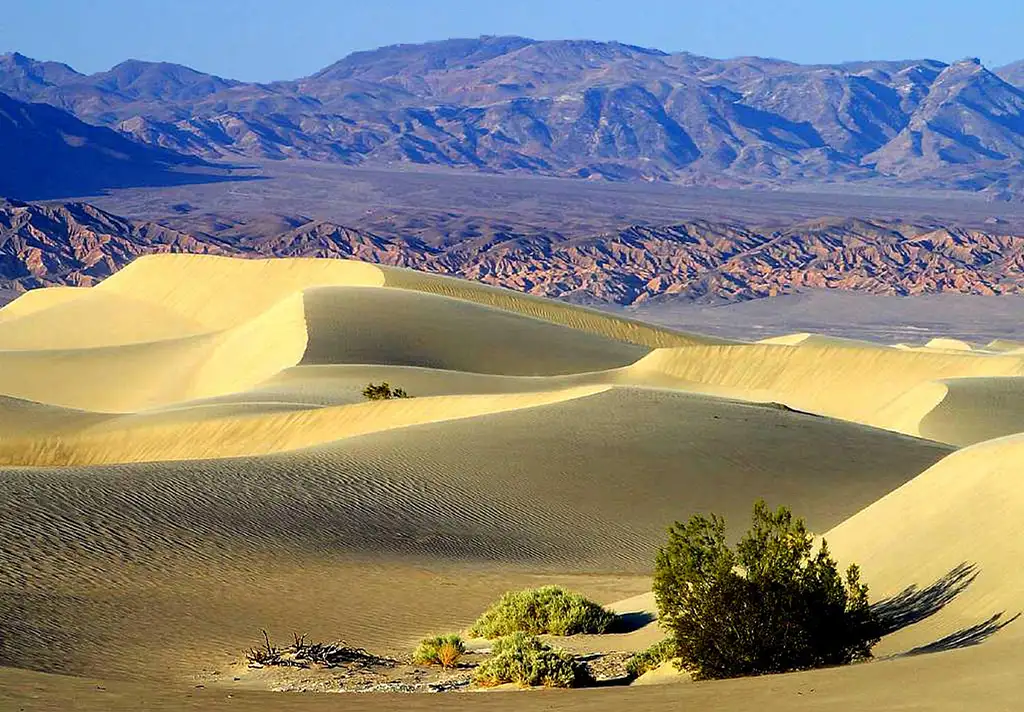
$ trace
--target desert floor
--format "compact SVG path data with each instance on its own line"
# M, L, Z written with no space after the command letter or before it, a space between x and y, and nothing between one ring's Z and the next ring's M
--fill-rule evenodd
M790 506L827 539L838 560L859 562L874 600L898 607L906 622L878 645L874 661L847 668L699 684L666 674L647 685L573 691L344 695L350 708L641 709L1013 709L1023 691L1024 599L1024 480L1024 343L945 338L894 344L807 333L755 335L760 341L702 336L443 277L339 260L244 260L163 254L140 259L96 288L32 291L0 310L0 709L319 709L340 704L335 694L274 692L234 673L245 649L258 642L261 628L283 641L295 631L392 655L406 654L425 633L463 628L505 589L563 583L623 612L652 613L649 570L667 525L697 512L720 512L736 533L745 528L753 499ZM655 621L627 633L566 640L572 649L632 651L662 637ZM407 389L413 399L365 403L361 388L382 380Z

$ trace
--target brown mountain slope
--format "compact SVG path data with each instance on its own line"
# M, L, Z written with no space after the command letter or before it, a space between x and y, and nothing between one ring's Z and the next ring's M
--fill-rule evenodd
M164 252L181 252L207 254L230 254L235 251L213 239L199 239L154 223L129 221L84 203L69 203L61 205L32 204L0 199L0 288L21 292L32 288L51 285L90 286L113 273L139 255Z
M428 244L414 237L384 236L311 219L275 236L227 228L224 235L208 234L191 235L156 224L126 220L86 204L44 205L10 202L0 203L0 289L19 291L46 285L92 285L140 255L158 252L186 252L261 257L329 257L360 260L458 276L527 293L593 303L638 304L667 295L687 299L740 301L816 287L898 295L933 293L1024 294L1024 237L935 225L909 225L880 221L826 219L775 230L763 230L698 220L665 227L637 226L585 238L565 238L554 233L494 231L447 245Z

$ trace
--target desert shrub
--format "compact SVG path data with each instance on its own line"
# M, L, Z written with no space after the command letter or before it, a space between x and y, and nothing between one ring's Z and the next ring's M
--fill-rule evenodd
M638 677L671 659L674 653L674 641L670 638L666 638L644 650L633 654L626 662L626 671L632 677Z
M545 586L538 588L506 593L481 616L471 627L468 632L472 637L495 638L521 632L534 635L547 634L563 636L581 633L605 633L617 618L614 614L577 593L568 591L558 586Z
M535 637L518 632L495 641L491 657L478 666L474 675L474 683L484 687L491 687L505 683L515 683L523 686L576 687L585 685L590 679L583 665L577 662L571 653L554 649Z
M658 553L655 565L654 589L663 625L671 632L673 654L697 679L736 677L836 665L870 657L877 630L867 599L867 586L860 583L858 567L850 566L843 581L824 541L816 553L804 523L784 507L772 512L762 500L754 505L752 526L733 551L725 542L725 521L719 516L693 516L686 525L676 522L669 530L668 542Z
M388 382L383 382L380 384L375 384L371 382L363 389L362 394L367 400L385 400L410 398L409 394L402 388L392 388Z
M451 668L466 651L465 645L461 637L456 633L425 638L419 644L413 654L413 660L416 664L429 665L439 665L444 668Z

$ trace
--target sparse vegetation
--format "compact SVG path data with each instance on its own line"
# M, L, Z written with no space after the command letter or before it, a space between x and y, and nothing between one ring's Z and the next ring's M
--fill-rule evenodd
M632 677L638 677L671 659L674 652L674 645L671 638L666 638L644 650L633 654L626 662L626 672Z
M591 681L583 665L575 660L571 653L554 649L537 638L519 632L495 640L492 656L479 665L474 675L474 682L481 687L491 687L506 683L515 683L523 686L580 687Z
M394 660L373 655L363 649L349 647L342 642L336 643L308 643L304 635L293 634L293 644L286 648L279 648L272 644L268 634L264 629L263 634L263 644L246 652L246 658L252 667L274 666L306 668L315 665L326 667L335 667L341 665L350 665L363 666L378 665L393 666Z
M412 397L403 389L398 387L392 388L388 382L383 382L380 384L375 384L371 382L363 389L362 394L367 400L380 400L403 399Z
M558 586L545 586L538 588L506 593L481 616L468 631L469 636L492 639L520 632L533 635L546 634L564 636L582 633L605 633L616 620L616 615L577 593L568 591Z
M446 669L453 668L466 651L464 641L457 633L424 638L419 644L413 654L413 660L416 664L427 665L438 665Z
M844 582L824 540L815 554L811 537L802 520L783 507L772 513L762 500L754 505L752 526L733 551L726 543L724 519L715 515L692 517L687 524L676 522L669 530L669 541L658 553L655 566L654 589L663 625L671 632L671 654L698 679L722 678L773 673L843 664L870 657L878 629L868 604L867 587L860 582L858 568L850 565Z

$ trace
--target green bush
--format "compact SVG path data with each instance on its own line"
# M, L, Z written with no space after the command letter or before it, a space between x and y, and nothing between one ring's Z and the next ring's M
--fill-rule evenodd
M878 628L867 601L867 587L859 582L859 568L850 565L844 583L824 541L814 554L812 540L803 523L783 507L772 513L762 500L754 505L752 527L732 551L725 542L725 521L719 516L693 516L686 525L676 522L669 530L668 544L659 551L655 565L654 589L662 623L671 633L674 657L698 679L721 678L763 674L843 664L870 657Z
M492 639L518 632L522 632L534 635L547 634L563 636L581 633L605 633L616 620L616 615L578 594L556 586L545 586L540 588L506 593L481 616L469 629L468 635Z
M626 662L626 671L632 677L638 677L671 659L674 652L674 644L672 638L666 638L644 650L633 654Z
M387 381L380 384L375 384L371 382L363 389L362 394L367 400L385 400L411 398L403 388L392 388Z
M458 634L448 634L424 638L418 645L413 654L414 663L422 665L439 665L445 668L451 668L466 651L464 642Z
M583 665L577 662L570 652L555 650L535 637L518 632L497 640L493 646L492 656L478 666L474 675L474 681L478 686L491 687L505 683L515 683L523 686L578 687L586 684L591 680Z

